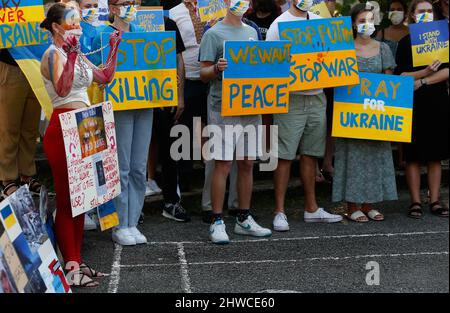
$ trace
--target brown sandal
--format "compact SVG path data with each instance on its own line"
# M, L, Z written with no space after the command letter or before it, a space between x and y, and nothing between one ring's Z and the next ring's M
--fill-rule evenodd
M91 278L100 278L107 277L110 275L103 273L102 273L91 268L91 267L84 263L82 263L79 268L86 275ZM87 274L85 271L83 270L87 270Z
M432 214L440 217L447 218L449 217L449 209L442 206L439 201L437 201L432 203L431 203L429 207L430 211Z
M2 182L1 185L1 190L2 188L1 196L5 198L9 197L11 195L19 189L21 187L14 181L9 183L5 185L4 186Z
M94 288L99 286L99 283L91 278L80 270L80 269L69 272L68 275L69 276L67 279L69 283L70 286L74 288ZM75 279L76 276L79 279Z

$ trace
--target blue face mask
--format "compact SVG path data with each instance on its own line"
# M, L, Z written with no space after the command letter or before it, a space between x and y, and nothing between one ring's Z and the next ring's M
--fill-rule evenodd
M310 10L310 9L313 5L313 0L299 0L296 5L297 8L302 11L306 12Z

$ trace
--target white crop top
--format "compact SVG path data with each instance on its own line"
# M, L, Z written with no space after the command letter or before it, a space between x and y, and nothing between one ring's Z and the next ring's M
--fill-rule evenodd
M72 88L68 96L64 97L60 97L55 90L52 82L44 77L43 78L45 85L47 91L51 99L54 108L64 105L71 102L82 102L89 106L91 105L87 92L87 89L91 84L93 80L93 71L91 67L79 56L75 64L74 73L74 77L73 81ZM52 44L49 49L54 49L58 51L61 56L67 61L67 55L62 50L58 49ZM82 61L84 64L80 64Z

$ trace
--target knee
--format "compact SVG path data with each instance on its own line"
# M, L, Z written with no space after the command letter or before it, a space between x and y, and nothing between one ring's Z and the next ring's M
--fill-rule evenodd
M242 160L237 162L238 168L238 169L240 172L244 172L248 173L253 171L253 166L254 162L251 160Z
M232 162L230 161L215 161L215 166L214 170L218 173L225 176L228 175L231 170L232 164Z

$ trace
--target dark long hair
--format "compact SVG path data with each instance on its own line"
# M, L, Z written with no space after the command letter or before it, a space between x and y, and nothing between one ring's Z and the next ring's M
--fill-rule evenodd
M49 9L47 13L46 18L41 22L40 27L51 32L53 35L53 31L52 24L54 23L61 24L63 18L67 9L71 9L73 7L69 7L65 4L60 2L53 4Z
M274 13L278 13L279 11L280 10L278 5L275 0L253 0L252 3L252 7L254 12L262 12L267 13L269 12Z
M354 38L356 38L357 34L357 32L354 26L353 25L356 22L358 15L364 12L372 12L374 8L372 6L368 7L366 3L358 3L352 7L350 14L351 16L353 33Z
M418 4L425 2L429 3L432 7L434 12L434 7L432 2L428 0L413 0L410 4L408 12L408 15L407 20L409 24L411 24L415 23L414 17L414 13L416 9Z

